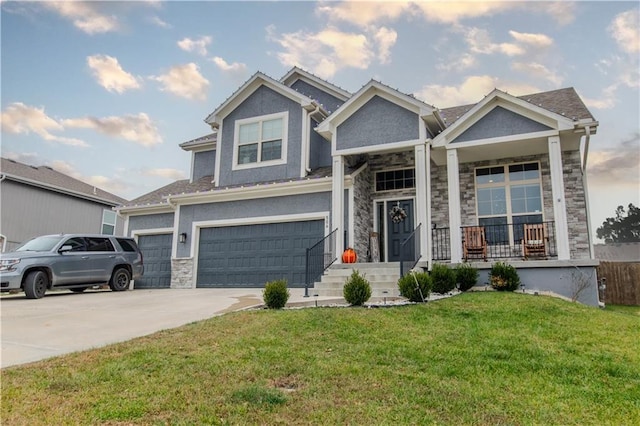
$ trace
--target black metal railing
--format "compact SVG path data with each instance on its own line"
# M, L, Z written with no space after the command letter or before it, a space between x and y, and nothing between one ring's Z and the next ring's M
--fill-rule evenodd
M450 233L449 228L432 228L431 232L432 248L432 260L441 261L450 260L451 256L450 255L451 252L450 247Z
M304 297L309 297L308 293L308 289L324 272L327 268L337 260L335 248L337 229L336 229L315 244L306 250L305 283L305 292Z
M554 257L557 256L557 246L554 222L537 223L543 225L543 235L540 240L532 241L525 241L525 223L496 224L473 226L461 226L463 243L464 245L465 230L472 228L484 228L486 243L486 257L494 259L507 258L522 258L526 257L525 246L532 244L539 246L543 246L542 252L536 254L542 258ZM475 259L479 256L473 256Z
M419 224L409 236L400 244L400 276L404 276L404 273L412 269L417 263L421 256L420 243L420 234L421 224Z

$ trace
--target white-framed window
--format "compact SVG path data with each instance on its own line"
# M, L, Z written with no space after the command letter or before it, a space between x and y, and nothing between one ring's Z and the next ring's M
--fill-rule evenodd
M491 244L510 244L521 239L523 231L523 223L543 223L543 206L540 167L538 162L514 164L475 168L476 201L478 224L486 227L487 242Z
M234 142L234 155L233 166L234 170L281 164L286 163L287 143L288 111L278 113L238 120L235 121Z
M103 212L101 232L102 234L111 235L115 235L116 219L116 214L114 211L105 209Z

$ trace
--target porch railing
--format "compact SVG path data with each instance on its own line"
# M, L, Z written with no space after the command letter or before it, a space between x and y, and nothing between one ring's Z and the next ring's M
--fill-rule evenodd
M337 257L335 251L335 244L337 229L336 229L326 236L311 247L306 249L305 283L305 292L304 297L309 297L308 290L309 286L315 282L324 272L327 268L337 260Z
M450 233L449 228L432 228L431 232L432 238L432 256L433 260L440 261L450 260Z
M419 235L420 235L421 224L419 224L409 236L400 244L400 277L404 276L405 272L411 270L417 263L421 256L420 241Z
M488 259L520 259L524 258L524 249L523 245L524 235L524 223L512 223L508 224L501 224L466 226L461 227L463 241L466 228L476 228L480 226L484 228L487 247L486 255ZM432 231L432 259L438 261L445 261L451 259L451 254L450 228L434 228ZM545 238L544 236L545 254L540 258L550 258L557 257L557 242L554 222L543 222ZM469 258L469 260L478 260L483 256L477 255Z

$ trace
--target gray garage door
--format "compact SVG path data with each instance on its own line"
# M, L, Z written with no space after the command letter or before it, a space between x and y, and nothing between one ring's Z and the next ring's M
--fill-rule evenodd
M290 287L304 287L306 249L324 237L324 220L281 223L208 228L201 229L199 248L197 282L197 287L263 287L265 283L272 280L286 278Z
M135 281L134 288L138 289L159 288L169 288L171 280L171 262L172 234L161 234L157 235L141 235L138 239L138 244L143 254L144 262L144 274L142 278Z

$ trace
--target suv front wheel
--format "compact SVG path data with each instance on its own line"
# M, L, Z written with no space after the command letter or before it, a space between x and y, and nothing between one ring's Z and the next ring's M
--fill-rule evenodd
M112 291L123 291L128 289L130 284L131 279L131 275L127 269L123 268L119 268L114 271L110 281L109 285Z
M24 284L24 288L25 294L28 299L38 299L44 296L49 283L49 279L47 274L44 271L38 270L29 273L26 277Z

